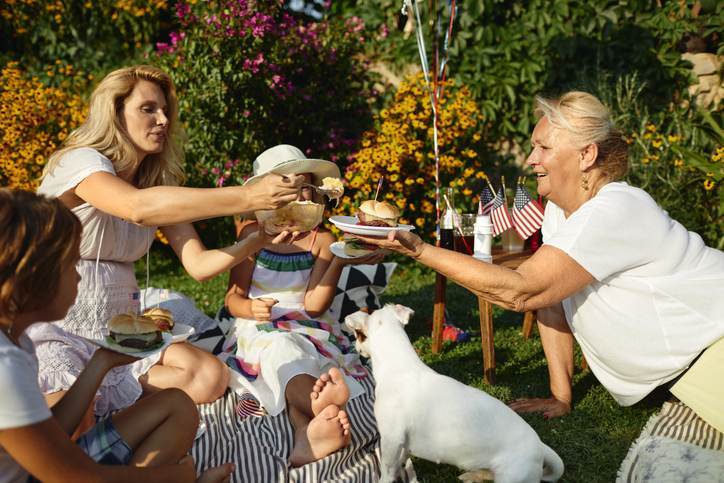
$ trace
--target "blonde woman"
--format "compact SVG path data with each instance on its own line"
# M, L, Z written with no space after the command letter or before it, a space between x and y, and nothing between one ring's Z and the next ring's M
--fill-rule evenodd
M180 187L183 176L175 91L170 77L158 68L141 65L116 70L105 77L91 95L88 119L66 139L65 146L50 158L38 193L58 198L81 220L83 231L77 268L81 276L77 299L63 320L32 327L28 332L35 344L40 364L39 383L52 405L59 400L78 376L96 348L83 338L100 338L108 319L117 313L139 310L139 291L132 264L146 253L159 226L189 274L197 280L203 281L225 271L264 246L268 241L261 230L245 241L222 249L206 249L190 222L195 220L279 207L297 198L301 177L270 175L257 185L204 189ZM168 347L163 353L111 371L104 380L95 403L94 412L99 416L128 406L143 394L171 387L181 388L197 403L211 402L224 393L228 380L228 369L213 356L186 343L177 343ZM278 241L287 239L287 233L277 236Z
M595 375L620 406L633 405L659 386L670 387L672 392L719 432L724 431L724 413L721 409L724 387L721 383L721 362L724 358L724 252L706 246L701 237L668 216L647 193L620 180L628 170L628 147L612 122L607 108L592 94L571 91L556 99L538 98L536 111L539 117L531 138L532 151L526 161L537 177L538 193L548 199L542 229L545 244L516 270L483 263L461 254L426 244L416 235L398 230L385 240L364 238L368 241L410 256L492 302L516 311L537 310L540 333L549 368L551 397L519 400L510 405L519 412L540 411L547 417L557 417L572 411L573 339L574 335Z

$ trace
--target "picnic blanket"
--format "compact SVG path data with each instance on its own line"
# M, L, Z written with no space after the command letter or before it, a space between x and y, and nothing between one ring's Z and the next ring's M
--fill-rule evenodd
M191 451L199 471L227 462L235 462L236 469L231 482L262 483L324 483L348 483L377 482L380 474L379 457L379 435L373 411L374 399L374 382L371 375L361 380L366 393L348 402L347 409L352 426L352 440L349 446L320 460L298 468L289 468L288 461L293 445L293 429L287 417L286 410L276 416L265 415L258 402L249 392L239 393L230 390L221 398L213 403L199 406L201 422L206 426L205 432L195 441ZM399 478L403 482L416 481L416 475L409 459Z
M663 404L661 411L650 418L638 438L631 446L618 472L617 483L632 483L654 481L658 483L679 483L685 481L689 483L724 483L724 435L696 415L692 409L680 402L668 402Z

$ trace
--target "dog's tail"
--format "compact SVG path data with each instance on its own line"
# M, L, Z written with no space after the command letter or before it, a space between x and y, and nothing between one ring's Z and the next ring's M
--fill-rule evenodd
M541 442L544 454L544 468L542 480L548 482L555 482L561 477L564 471L564 463L554 450Z

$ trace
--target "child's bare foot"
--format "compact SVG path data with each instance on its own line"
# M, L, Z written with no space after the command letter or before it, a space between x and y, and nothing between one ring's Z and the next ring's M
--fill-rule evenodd
M310 396L312 400L311 405L312 412L316 416L329 405L335 405L342 408L349 399L350 394L349 389L340 370L336 368L331 368L328 372L321 375L317 380L314 385Z
M310 421L308 425L300 428L295 433L295 443L290 460L292 466L297 467L320 459L348 445L351 439L351 426L346 412L335 405L329 405Z
M235 468L235 466L231 463L227 463L222 465L207 469L196 479L197 483L218 483L230 481L230 477Z

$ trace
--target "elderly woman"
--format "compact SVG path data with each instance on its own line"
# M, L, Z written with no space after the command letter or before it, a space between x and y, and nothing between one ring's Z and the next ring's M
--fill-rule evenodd
M302 177L269 175L255 185L205 189L181 187L183 176L175 90L169 75L155 67L141 65L115 70L102 80L91 96L88 119L68 137L62 149L51 155L38 193L59 198L81 221L83 229L77 270L81 277L76 301L63 320L31 327L29 334L35 345L40 365L39 383L51 403L60 399L78 376L97 347L86 340L101 337L109 319L116 314L139 311L139 290L132 264L147 252L159 226L188 273L200 282L227 270L269 242L261 229L242 242L220 249L206 249L191 223L197 220L279 207L297 198ZM171 387L183 389L197 403L213 401L225 392L228 381L228 369L214 356L186 343L171 344L163 353L111 371L104 380L95 403L95 413L99 416L128 406L143 394ZM284 232L277 239L286 239Z
M386 240L368 238L364 240L413 257L482 297L507 309L519 311L538 310L538 326L549 367L551 398L516 401L510 406L519 411L543 411L546 417L560 416L571 410L572 341L575 336L594 374L619 404L626 406L636 403L657 387L679 378L703 351L712 346L694 365L724 359L724 253L706 246L700 237L669 217L646 192L620 181L628 169L627 145L613 125L608 111L595 96L581 92L570 92L554 100L537 98L538 121L532 134L532 151L526 162L536 174L539 194L548 199L543 224L544 245L516 271L480 262L462 254L431 246L412 233L402 231L392 232ZM721 380L714 380L714 371L702 370L686 391L672 391L703 418L721 431L724 426L714 386L722 396ZM700 375L710 373L710 382Z

